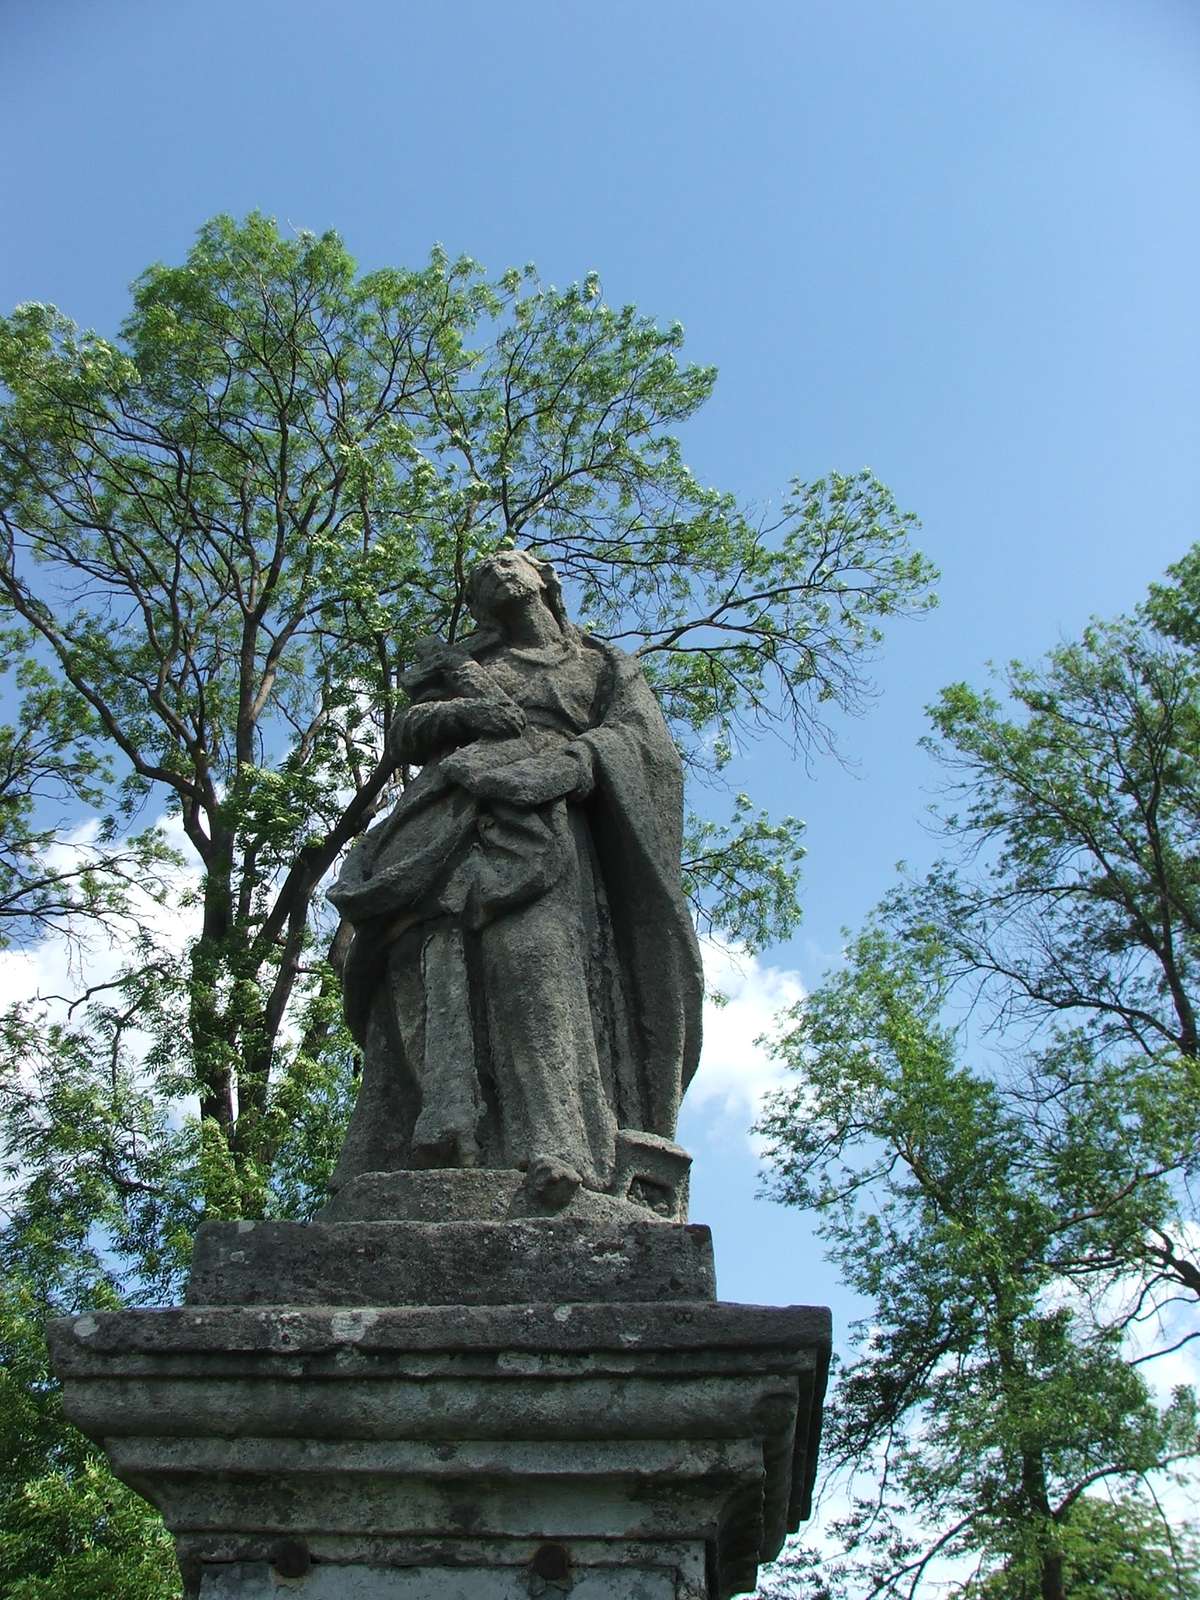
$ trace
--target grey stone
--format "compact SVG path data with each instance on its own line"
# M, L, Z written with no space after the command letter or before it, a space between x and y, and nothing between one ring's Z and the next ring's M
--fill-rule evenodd
M501 1221L520 1213L528 1193L523 1172L476 1169L435 1169L368 1172L357 1174L329 1199L317 1217L320 1222L411 1221L436 1222L471 1220ZM611 1198L596 1196L598 1202Z
M321 1223L305 1224L280 1221L206 1223L197 1232L187 1302L198 1305L312 1305L351 1306L579 1303L716 1299L711 1239L708 1228L651 1221L608 1223L564 1216L510 1221Z
M365 1542L324 1538L320 1557L310 1570L316 1575L326 1566L344 1577L366 1568L391 1572L418 1571L429 1575L430 1582L453 1581L452 1574L498 1573L500 1582L515 1576L523 1600L537 1589L535 1566L546 1541L512 1539L459 1541L445 1538L437 1542L372 1540ZM567 1549L572 1586L595 1579L617 1585L647 1572L673 1576L672 1600L705 1600L707 1594L705 1541L634 1540L609 1541L584 1538L572 1540ZM253 1560L237 1554L233 1545L223 1546L219 1540L207 1539L201 1572L215 1576L237 1566L271 1570L278 1542L265 1541ZM276 1600L288 1592L279 1574L274 1574ZM555 1600L558 1593L551 1582L544 1590L549 1600ZM615 1593L627 1600L626 1592L616 1586Z
M558 1206L549 1205L543 1192L535 1190L521 1171L488 1169L434 1169L360 1173L329 1199L317 1219L322 1222L399 1221L439 1222L476 1220L497 1221L552 1215L595 1222L628 1223L669 1220L653 1208L652 1196L657 1192L663 1210L685 1214L687 1174L691 1158L679 1145L647 1135L622 1133L617 1136L618 1168L613 1194L602 1194L579 1186ZM643 1204L630 1198L631 1189L652 1202Z
M282 1579L268 1563L238 1563L207 1568L200 1590L200 1600L349 1600L527 1600L542 1594L550 1600L568 1592L573 1600L677 1600L677 1574L672 1568L617 1566L593 1568L570 1576L569 1584L537 1582L537 1575L522 1567L420 1567L401 1569L370 1566L319 1566L300 1579Z
M406 681L412 703L389 737L396 758L422 767L389 814L353 848L329 897L355 931L344 973L347 1018L365 1056L358 1102L333 1185L336 1192L361 1174L423 1168L522 1169L548 1204L565 1205L576 1187L635 1201L677 1221L685 1215L685 1166L670 1155L679 1101L698 1060L702 980L697 943L681 884L682 770L657 703L634 659L570 625L552 568L518 551L504 551L480 564L469 581L469 602L480 628L460 647L429 643ZM631 1152L651 1170L631 1169Z
M331 898L354 930L343 980L348 1022L364 1053L362 1088L327 1206L318 1222L212 1222L198 1231L186 1307L82 1316L53 1324L49 1339L67 1416L105 1449L118 1476L159 1508L173 1533L191 1600L539 1600L719 1600L754 1587L758 1568L809 1511L830 1342L828 1312L717 1303L709 1230L686 1225L689 1157L673 1140L679 1101L697 1062L702 984L697 944L680 883L681 763L636 662L570 626L552 568L511 550L481 563L468 587L479 630L462 647L427 642L406 681L411 703L388 737L395 760L421 768L391 811L351 852Z
M613 1562L676 1570L675 1598L715 1600L753 1586L758 1563L770 1557L807 1508L829 1339L827 1314L680 1302L660 1304L361 1308L198 1307L75 1318L54 1325L51 1338L69 1417L106 1447L118 1475L160 1506L189 1570L211 1585L216 1563L271 1563L280 1540L302 1540L315 1566L415 1568L494 1567L524 1566L546 1539L569 1546L580 1577Z
M831 1345L830 1311L820 1307L763 1307L722 1302L656 1304L570 1304L374 1307L346 1310L323 1307L188 1307L92 1314L51 1321L47 1334L56 1371L68 1376L96 1376L106 1372L166 1371L161 1363L171 1357L221 1360L240 1371L277 1360L334 1361L341 1366L349 1349L377 1358L410 1352L430 1370L430 1361L459 1362L472 1352L490 1360L501 1352L587 1359L594 1371L624 1372L628 1362L661 1358L670 1370L690 1370L695 1359L708 1367L723 1356L780 1371L810 1371Z

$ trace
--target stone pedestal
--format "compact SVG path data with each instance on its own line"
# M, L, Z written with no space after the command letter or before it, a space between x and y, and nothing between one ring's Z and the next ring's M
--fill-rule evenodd
M176 1537L185 1576L201 1600L385 1600L514 1600L568 1594L580 1600L713 1600L754 1588L757 1571L808 1512L830 1335L827 1311L726 1305L715 1301L709 1230L664 1222L635 1207L622 1216L208 1225L201 1230L187 1306L79 1317L55 1324L51 1343L70 1418L106 1448L117 1474L159 1507ZM429 1173L422 1206L447 1175Z

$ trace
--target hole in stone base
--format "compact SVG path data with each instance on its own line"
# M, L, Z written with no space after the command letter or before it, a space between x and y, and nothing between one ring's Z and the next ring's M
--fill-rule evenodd
M530 1564L534 1574L548 1581L562 1581L570 1575L570 1556L565 1546L557 1543L545 1543L535 1553Z
M311 1556L308 1547L301 1539L286 1539L278 1542L273 1548L271 1559L275 1571L283 1578L299 1578L308 1573L312 1564Z

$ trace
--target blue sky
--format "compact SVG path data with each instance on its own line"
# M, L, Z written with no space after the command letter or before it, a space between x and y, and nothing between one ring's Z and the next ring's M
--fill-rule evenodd
M685 0L403 6L394 0L222 0L170 5L158 0L5 0L0 75L0 310L24 299L52 300L81 322L111 333L125 311L127 283L152 259L178 259L207 215L259 208L298 228L337 228L365 266L420 261L435 239L496 269L531 260L555 283L599 270L607 297L686 325L688 356L721 369L715 398L684 436L696 475L766 506L796 477L870 465L924 522L922 545L943 569L942 606L933 617L896 627L879 662L880 701L843 734L849 770L822 760L809 773L767 743L748 752L734 780L763 803L807 818L806 921L797 939L746 976L742 1036L774 998L814 981L905 859L919 868L936 850L920 819L937 775L917 749L925 706L949 680L982 678L985 661L1038 654L1096 614L1124 610L1197 535L1200 327L1194 302L1200 239L1200 10L1187 0ZM721 1292L734 1299L844 1302L797 1218L757 1202L733 1037L727 1062L683 1125L698 1155L693 1214L716 1227Z

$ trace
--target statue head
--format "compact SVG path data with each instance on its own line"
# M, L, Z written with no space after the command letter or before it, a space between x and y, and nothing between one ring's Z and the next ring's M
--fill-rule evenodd
M552 565L522 549L506 548L482 559L469 574L466 587L466 601L472 616L482 625L502 623L505 613L512 608L530 604L544 604L564 633L569 627L560 583Z

